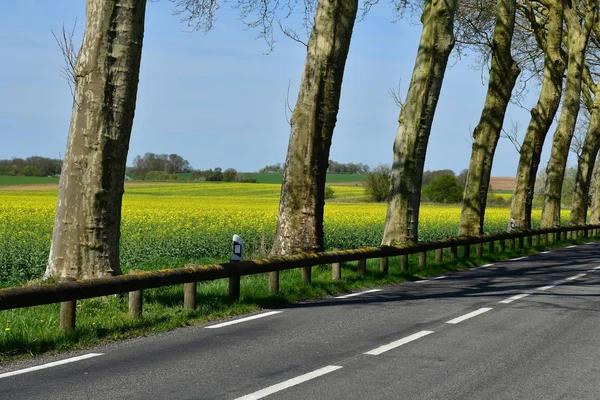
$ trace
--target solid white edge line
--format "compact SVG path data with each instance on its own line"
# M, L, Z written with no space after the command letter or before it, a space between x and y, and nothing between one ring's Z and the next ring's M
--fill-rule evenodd
M448 321L446 321L446 323L451 324L457 324L463 321L489 311L493 309L492 308L486 307L484 307L459 317L453 319Z
M577 274L577 275L566 278L565 277L565 281L570 281L575 280L582 277L586 275L586 273L579 273L581 274Z
M361 292L354 293L346 295L338 296L334 298L338 299L343 299L351 297L359 296L365 294L377 292L382 291L382 289L371 289L373 290L369 290Z
M342 366L327 366L316 370L296 377L255 392L235 399L236 400L255 400L263 398L272 394L313 379L326 374L333 372L342 368Z
M536 289L536 290L543 291L551 289L557 286L556 284L552 284L550 285L544 286Z
M574 248L578 246L576 245L572 245L570 246L565 247L567 248Z
M271 311L269 312L263 313L247 317L221 323L204 327L207 329L212 329L219 328L248 321L273 315L278 314L283 312L281 311Z
M550 251L544 251L539 253L543 254L547 254L552 252Z
M420 331L420 332L410 335L401 339L388 344L384 345L363 354L370 355L379 355L385 352L413 341L428 335L435 332L431 331Z
M532 293L522 293L508 298L499 302L499 303L504 304L508 304L516 300L529 296Z
M508 260L509 261L515 261L522 260L527 258L527 256L522 256L524 257L520 257Z
M448 278L447 276L438 276L440 277L431 278L431 280L438 280Z
M419 281L415 281L415 283L421 283L429 281L427 280L417 280Z
M95 357L100 356L105 354L103 353L91 353L83 355L74 357L36 366L0 374L0 379L13 376L27 373L40 370L49 368L74 362Z

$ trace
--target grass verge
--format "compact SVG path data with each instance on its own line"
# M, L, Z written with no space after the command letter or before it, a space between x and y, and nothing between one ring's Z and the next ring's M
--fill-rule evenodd
M299 270L281 271L280 276L280 294L274 295L268 291L267 274L243 277L241 285L241 299L235 302L227 297L228 280L220 280L197 284L198 308L193 311L183 308L183 285L146 290L143 296L143 315L135 319L129 318L127 296L114 296L103 298L82 300L77 303L77 327L73 332L64 333L59 330L59 304L0 311L0 363L24 357L84 348L97 344L167 331L181 327L248 313L264 308L274 308L297 302L366 288L436 276L443 274L542 250L586 242L591 238L581 238L552 243L548 246L537 246L498 253L498 242L493 254L487 253L487 244L481 257L476 256L476 246L471 246L471 259L460 258L463 250L459 247L459 258L451 261L449 249L444 249L444 261L436 265L434 252L428 252L426 268L418 267L418 255L409 256L409 271L400 271L399 257L389 258L389 274L379 273L379 259L368 260L366 277L358 277L356 263L342 263L342 281L331 281L331 266L312 267L312 284L302 286ZM154 269L158 267L147 265L145 269Z

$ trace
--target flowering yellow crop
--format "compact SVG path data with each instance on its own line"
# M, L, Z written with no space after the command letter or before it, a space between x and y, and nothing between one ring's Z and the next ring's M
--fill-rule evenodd
M248 258L265 255L271 245L275 231L281 186L272 184L210 183L177 183L171 184L127 185L123 203L121 238L121 262L126 267L178 267L187 262L201 263L226 261L229 257L232 234L237 234L244 238L246 244L244 256ZM48 255L57 200L56 190L38 191L0 191L0 284L37 278L43 273ZM364 188L359 186L333 186L336 198L325 204L325 248L353 248L379 245L383 230L387 205L364 202ZM419 235L421 240L432 240L457 234L460 217L460 206L423 205L420 212ZM504 231L509 215L509 208L487 208L485 228L488 232ZM541 210L534 210L533 221L539 221Z

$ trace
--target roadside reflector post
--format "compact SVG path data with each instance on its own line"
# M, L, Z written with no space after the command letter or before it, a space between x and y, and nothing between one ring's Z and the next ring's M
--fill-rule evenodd
M238 262L242 260L243 248L243 239L237 235L233 235L232 244L232 256L229 262ZM237 276L229 278L229 297L237 301L240 297L240 276Z
M70 331L75 329L76 319L76 301L74 300L72 301L66 301L60 303L60 330L65 331Z

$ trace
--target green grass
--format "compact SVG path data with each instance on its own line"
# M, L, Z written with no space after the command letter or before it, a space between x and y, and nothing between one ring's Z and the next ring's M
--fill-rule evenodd
M41 177L19 176L0 176L0 186L12 186L16 185L37 184L56 184L60 181L58 177Z
M274 295L268 291L267 274L243 277L241 285L241 299L235 302L227 297L228 281L222 280L200 283L197 288L198 308L193 311L183 308L183 285L146 290L144 294L143 316L135 319L129 318L126 296L115 296L99 299L80 300L77 307L77 327L73 332L63 333L58 328L59 304L4 311L0 312L0 362L16 359L43 353L64 351L75 348L83 348L109 341L131 338L251 312L263 308L271 308L306 300L372 287L435 276L513 257L520 254L536 252L546 248L562 247L572 243L581 243L590 239L585 238L552 243L547 247L526 248L498 254L498 242L495 254L489 254L485 243L483 257L476 258L476 246L471 246L471 259L462 259L463 250L459 247L458 260L450 260L449 250L445 249L443 263L435 264L435 252L427 252L427 268L418 268L418 255L409 255L409 271L400 271L399 257L389 258L389 274L379 273L379 259L367 260L367 273L365 277L358 276L356 262L342 264L342 280L331 281L331 266L312 267L312 283L308 285L300 284L300 270L281 271L280 276L280 294ZM154 265L144 265L144 270L158 269L161 263Z

